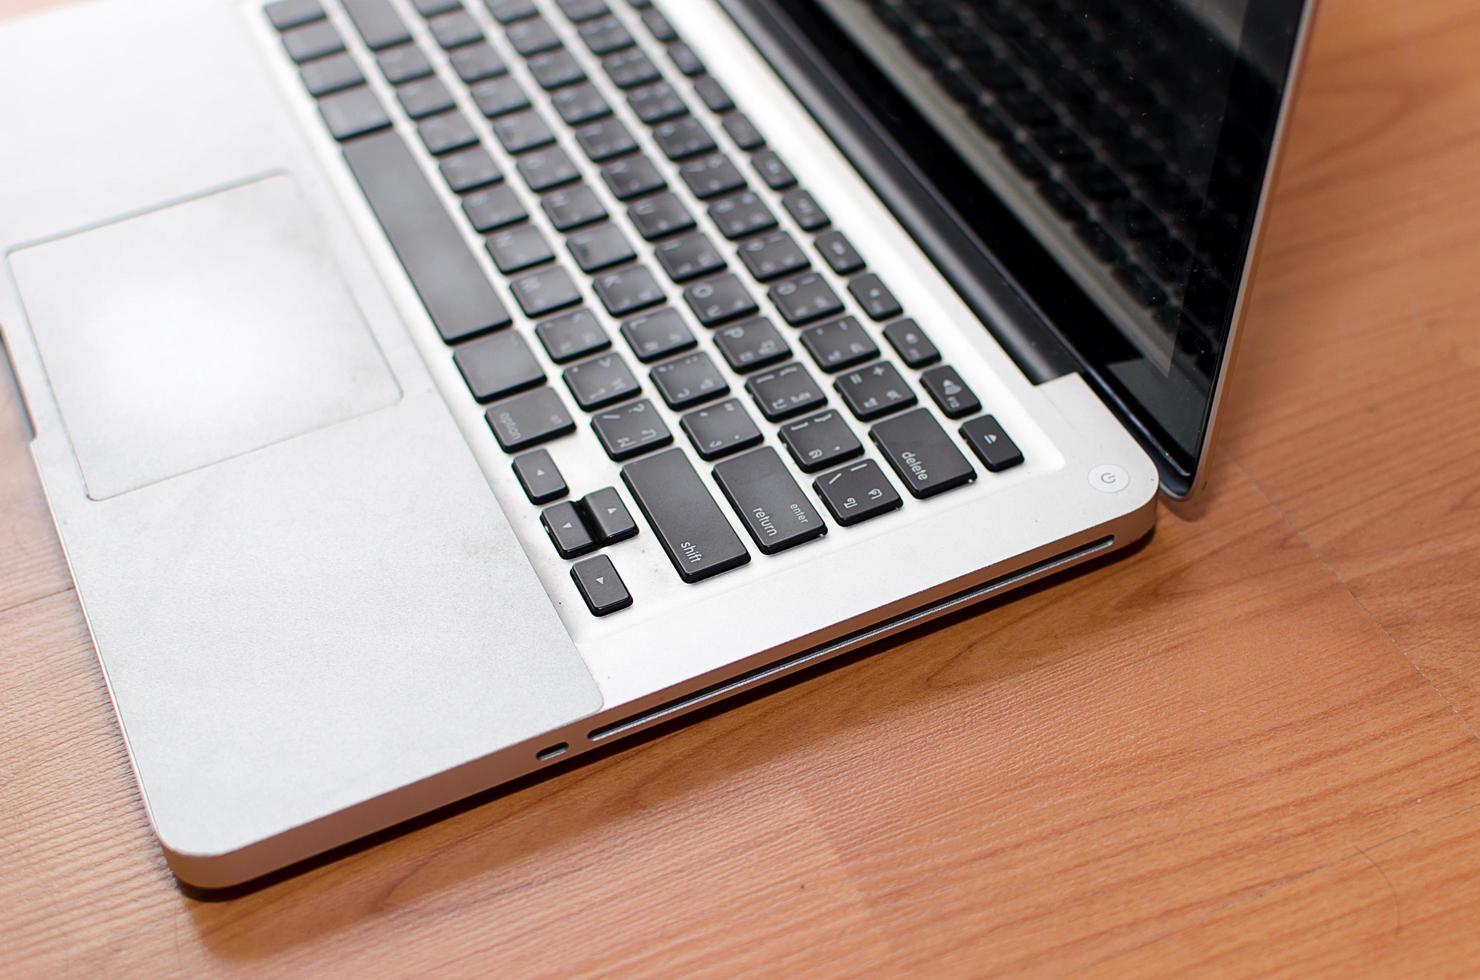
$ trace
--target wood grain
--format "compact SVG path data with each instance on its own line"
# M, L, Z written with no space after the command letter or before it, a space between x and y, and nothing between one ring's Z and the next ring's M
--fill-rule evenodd
M1480 327L1480 10L1465 0L1327 0L1322 10L1215 476L1195 519L1166 512L1152 541L1128 559L1012 601L636 748L464 810L231 902L198 902L177 890L153 844L8 392L0 408L0 973L35 975L106 973L625 972L1005 973L1474 973L1480 956L1480 743ZM0 0L0 14L37 3Z

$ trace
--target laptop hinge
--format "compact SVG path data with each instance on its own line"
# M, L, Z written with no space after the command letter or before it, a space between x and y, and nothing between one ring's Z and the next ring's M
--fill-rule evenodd
M1029 379L1037 384L1080 370L1078 362L1048 324L1044 316L992 260L987 249L951 212L875 118L852 97L845 83L805 44L771 0L717 0L891 211Z

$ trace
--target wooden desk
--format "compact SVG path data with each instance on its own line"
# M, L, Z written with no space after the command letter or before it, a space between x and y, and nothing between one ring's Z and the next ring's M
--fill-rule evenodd
M1095 972L1429 971L1480 955L1480 515L1480 11L1471 0L1327 0L1319 25L1215 477L1197 520L1166 513L1150 545L1130 558L548 781L449 817L230 903L200 903L179 892L150 836L79 610L29 461L13 401L0 408L0 961L25 973L508 970L534 972L768 969Z

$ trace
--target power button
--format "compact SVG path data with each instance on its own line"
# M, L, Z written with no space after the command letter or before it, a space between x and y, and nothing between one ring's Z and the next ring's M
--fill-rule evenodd
M1111 464L1097 466L1089 472L1088 481L1093 489L1108 494L1117 493L1127 488L1130 482L1129 475L1126 470L1119 466Z

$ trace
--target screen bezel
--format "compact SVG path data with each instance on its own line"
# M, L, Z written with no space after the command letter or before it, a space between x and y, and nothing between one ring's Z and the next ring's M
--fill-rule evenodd
M1201 437L1193 447L1179 444L1159 416L1117 378L1111 365L1135 352L1106 314L1097 307L1006 204L993 193L950 144L825 11L809 0L742 0L764 6L787 24L793 38L847 87L850 96L920 174L932 198L953 217L969 241L977 243L1075 358L1082 373L1154 456L1161 471L1164 492L1185 499L1203 483L1204 466L1213 435L1216 409L1235 350L1250 272L1285 121L1315 4L1314 0L1250 0L1241 34L1238 71L1230 83L1230 100L1241 100L1242 113L1268 135L1261 180L1250 184L1241 209L1244 231L1238 250L1240 270L1226 308L1220 332L1223 342L1214 353L1187 342L1193 328L1182 326L1172 356L1187 359L1203 357L1211 379L1207 396L1196 408ZM1269 38L1248 28L1268 17L1289 19L1291 4L1298 4L1298 22L1274 57L1286 70L1270 81L1256 76L1247 67L1254 46ZM942 187L962 186L964 180L975 190L972 214L963 215ZM1229 138L1227 121L1218 135L1219 152Z

